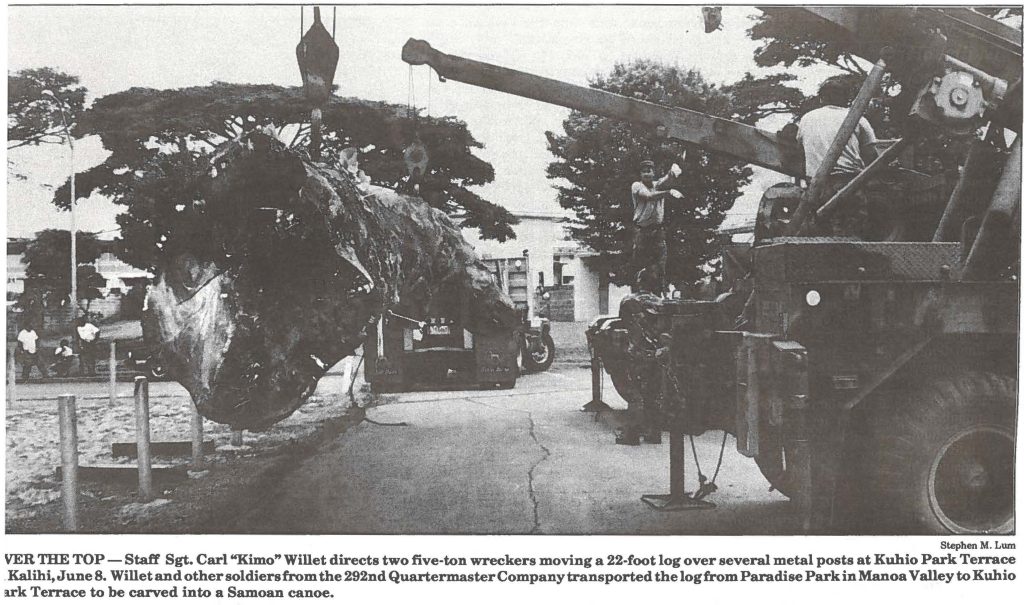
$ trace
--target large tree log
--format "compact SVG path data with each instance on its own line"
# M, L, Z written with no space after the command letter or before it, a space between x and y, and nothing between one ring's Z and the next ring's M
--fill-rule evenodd
M513 330L519 320L518 313L450 219L421 200L365 184L347 172L309 163L268 136L256 132L215 155L209 174L197 183L208 217L222 225L222 254L212 259L179 254L163 268L148 296L149 329L159 340L172 377L186 387L203 416L242 429L264 429L301 407L327 369L360 347L370 327L388 310L420 318L438 294L461 296L468 301L467 329L478 334Z

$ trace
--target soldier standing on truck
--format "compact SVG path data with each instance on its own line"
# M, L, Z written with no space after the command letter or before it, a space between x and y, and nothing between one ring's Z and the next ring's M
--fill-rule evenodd
M669 172L658 181L654 181L655 165L652 160L641 161L640 180L633 183L631 189L633 208L633 245L632 274L637 274L640 270L647 269L654 274L651 278L656 285L654 293L664 292L667 251L664 229L664 198L670 196L676 200L682 197L681 192L665 187L681 174L678 164L673 164Z
M825 80L819 89L817 98L821 106L807 113L800 119L797 139L804 152L806 174L810 177L816 175L849 110L851 94L856 88L850 86L850 76L835 76ZM877 157L875 132L866 118L862 117L835 164L827 176L821 199L828 200ZM850 195L853 199L823 228L831 235L862 236L866 225L867 213L865 196L859 190Z

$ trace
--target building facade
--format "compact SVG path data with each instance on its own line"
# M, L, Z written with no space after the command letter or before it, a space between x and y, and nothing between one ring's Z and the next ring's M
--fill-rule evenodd
M481 239L476 229L463 229L463 235L483 259L520 258L526 251L529 255L529 288L536 294L532 311L557 322L590 322L595 316L617 312L620 300L629 293L629 289L610 284L607 275L601 274L595 267L596 254L572 238L566 215L554 213L522 213L514 213L520 222L514 227L517 238L503 242ZM539 297L543 292L549 295L547 299Z
M100 288L101 298L90 301L88 307L90 314L97 318L107 318L121 315L126 297L133 286L147 284L154 277L148 272L134 267L120 260L109 250L103 250L93 264L106 283ZM9 238L7 242L7 317L9 326L17 323L17 317L20 312L14 303L24 291L27 277L24 253L31 240L26 238ZM61 329L68 321L68 314L45 312L42 320L44 329ZM110 242L101 242L105 247L109 247Z

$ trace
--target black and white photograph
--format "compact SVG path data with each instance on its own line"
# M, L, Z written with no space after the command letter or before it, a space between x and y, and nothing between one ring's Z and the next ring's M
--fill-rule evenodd
M152 5L16 4L7 6L8 55L5 535L60 535L159 535L156 548L173 549L179 536L547 536L944 536L927 543L952 563L963 544L997 575L1015 550L1021 231L1021 6L801 5ZM8 555L9 581L57 579L17 575L25 557Z

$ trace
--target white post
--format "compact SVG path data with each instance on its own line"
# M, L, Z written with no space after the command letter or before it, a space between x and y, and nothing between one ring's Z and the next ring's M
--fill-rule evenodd
M78 461L77 438L77 425L75 395L63 395L58 397L59 428L61 449L62 494L64 506L64 530L72 532L78 530Z
M353 362L352 364L353 356L349 356L344 359L343 380L344 390L347 392L349 389L351 384L352 378Z
M77 248L76 243L77 237L76 214L75 210L76 202L76 177L74 157L74 147L70 133L65 119L64 127L70 149L71 163L70 192L71 196L70 203L70 227L71 249L71 318L73 322L77 315L77 306L78 302L77 293ZM64 117L63 108L62 111L62 120Z
M16 362L15 360L16 354L12 351L9 357L8 364L7 400L9 405L16 403Z
M203 422L203 418L199 413L196 407L193 404L191 419L192 467L195 471L202 468L204 464L203 443L203 435L204 431Z
M117 401L116 384L116 341L110 341L109 354L109 402L111 407L115 406Z
M71 251L71 267L70 318L73 322L77 315L77 248L76 244L77 234L75 207L76 203L76 175L74 157L74 144L66 118L64 101L60 99L51 90L45 90L40 94L52 98L56 103L61 115L64 133L69 145L71 170L70 179L70 225Z
M139 497L141 502L148 502L153 500L152 466L150 448L149 410L148 381L146 377L141 376L136 378L135 383L136 435L138 469L139 473Z

